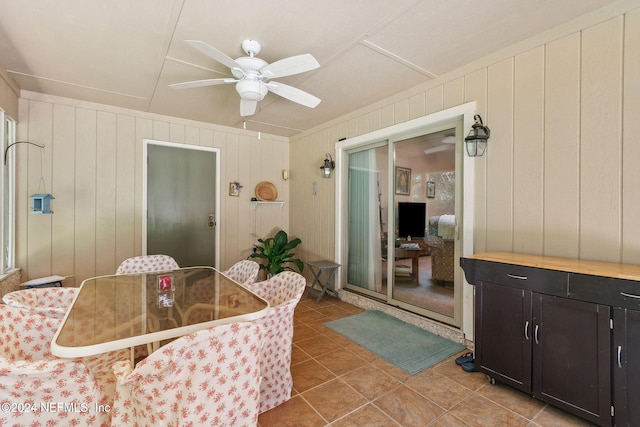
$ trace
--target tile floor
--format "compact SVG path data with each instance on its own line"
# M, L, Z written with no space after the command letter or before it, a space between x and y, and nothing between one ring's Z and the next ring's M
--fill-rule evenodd
M259 427L369 426L390 426L443 427L482 426L499 427L506 426L541 427L590 426L593 425L505 386L489 384L484 373L465 373L454 362L455 356L412 376L322 325L325 322L361 312L362 309L326 295L318 305L314 304L315 298L304 297L296 308L292 360L292 371L294 382L292 397L288 402L260 415Z

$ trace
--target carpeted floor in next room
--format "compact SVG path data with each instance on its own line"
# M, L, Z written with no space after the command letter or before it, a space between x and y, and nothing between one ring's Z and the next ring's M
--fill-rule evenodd
M417 284L415 280L410 278L400 276L396 278L394 293L394 298L413 305L451 317L454 317L454 292L452 283L445 284L432 280L431 256L423 256L419 258L419 279ZM396 260L396 266L402 265L411 269L411 260ZM382 294L386 294L387 290L386 283L386 276L383 272ZM382 266L386 269L386 263Z
M505 386L489 384L484 374L463 372L454 362L455 355L432 367L412 376L324 326L325 322L365 311L326 295L318 305L314 304L315 299L304 297L296 308L292 367L294 390L290 401L260 415L259 427L309 427L332 426L339 427L364 426L368 427L407 426L423 427L506 426L541 427L589 426L593 425Z

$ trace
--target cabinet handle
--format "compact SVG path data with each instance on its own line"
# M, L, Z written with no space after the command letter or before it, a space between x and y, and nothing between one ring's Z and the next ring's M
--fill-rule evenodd
M622 369L621 360L622 346L618 346L617 353L617 359L618 367Z
M529 340L528 331L529 323L528 319L525 324L524 331L524 335L526 340Z
M627 297L638 299L640 299L640 295L629 294L624 292L620 292L621 295Z
M528 277L526 276L515 275L511 274L507 274L508 277L515 279L523 280L527 280Z
M535 327L534 334L535 343L538 344L539 344L538 336L539 326L540 325L536 325Z

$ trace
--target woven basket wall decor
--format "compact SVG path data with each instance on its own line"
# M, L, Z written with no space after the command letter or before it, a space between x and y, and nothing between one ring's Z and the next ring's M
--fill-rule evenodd
M263 201L274 201L277 199L278 193L276 188L274 184L268 181L264 181L259 183L256 187L255 192L257 199Z

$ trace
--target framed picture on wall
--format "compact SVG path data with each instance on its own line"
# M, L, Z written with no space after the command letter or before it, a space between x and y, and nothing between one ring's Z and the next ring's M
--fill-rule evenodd
M426 193L426 197L429 198L435 198L435 182L433 181L427 181Z
M411 169L402 167L396 166L395 171L395 193L399 195L410 195Z
M229 196L239 197L239 192L240 186L238 182L230 182L229 185Z

